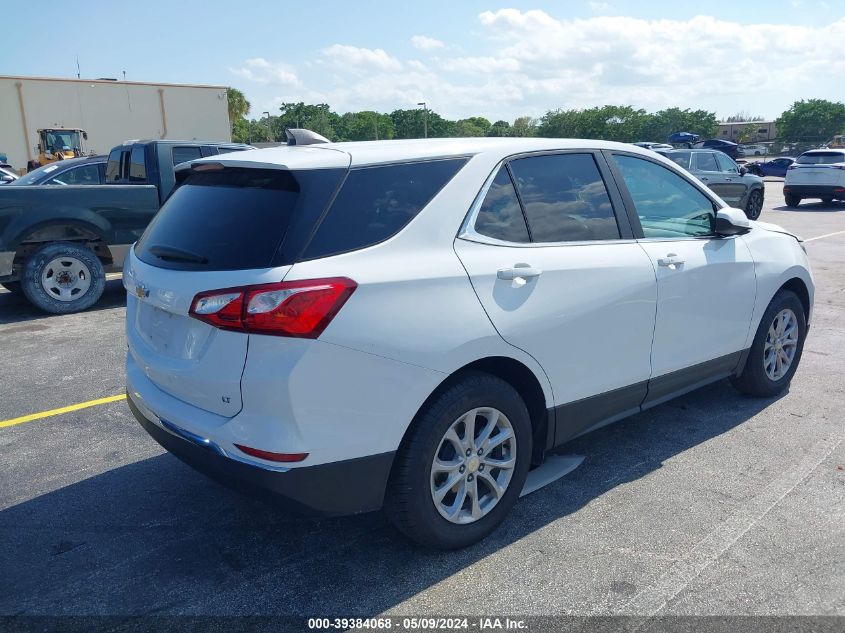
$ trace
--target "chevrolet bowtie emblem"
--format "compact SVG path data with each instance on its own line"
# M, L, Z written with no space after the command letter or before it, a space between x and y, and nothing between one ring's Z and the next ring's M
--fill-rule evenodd
M135 286L135 293L138 298L145 298L149 297L149 289L142 285L143 284L139 284Z

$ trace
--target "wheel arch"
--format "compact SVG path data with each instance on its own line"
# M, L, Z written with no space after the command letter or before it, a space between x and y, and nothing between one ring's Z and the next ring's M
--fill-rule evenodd
M55 220L41 223L30 228L16 240L17 244L14 250L14 268L20 270L28 257L37 250L47 244L58 242L69 242L83 245L90 249L100 260L105 267L113 263L113 255L107 244L107 235L101 226L78 220Z
M812 306L810 296L809 290L804 280L798 277L792 277L780 286L775 294L783 290L789 290L796 294L801 302L804 309L807 324L809 325Z
M524 401L528 410L532 427L532 466L543 462L545 452L554 436L554 420L552 403L548 402L541 380L525 363L508 356L491 356L478 359L466 364L449 374L432 392L419 408L403 437L403 441L417 422L420 414L438 395L469 373L480 372L495 376L511 385Z

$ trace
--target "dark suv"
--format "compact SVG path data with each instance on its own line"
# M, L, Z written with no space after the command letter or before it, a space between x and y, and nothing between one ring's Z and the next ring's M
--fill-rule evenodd
M748 173L744 167L740 167L724 153L718 150L698 149L689 150L662 150L658 152L693 174L732 207L743 209L749 219L755 220L759 218L762 209L765 189L762 178Z
M736 160L739 155L739 144L730 141L719 139L709 139L694 145L695 149L712 149L720 151L726 154L733 159Z

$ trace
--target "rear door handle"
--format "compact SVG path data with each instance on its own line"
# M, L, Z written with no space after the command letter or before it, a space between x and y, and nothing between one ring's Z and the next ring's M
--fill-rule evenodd
M542 270L525 265L516 264L513 268L505 268L497 271L497 275L498 279L511 281L516 279L537 277L542 274Z
M665 257L659 258L657 261L659 266L663 266L667 267L675 265L680 265L684 263L684 259L683 259L676 255L678 254L670 253Z

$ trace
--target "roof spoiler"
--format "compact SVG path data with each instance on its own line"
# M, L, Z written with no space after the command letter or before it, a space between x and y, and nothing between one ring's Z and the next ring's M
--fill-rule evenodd
M285 134L287 138L287 144L290 146L329 143L330 140L310 130L303 128L285 128Z

